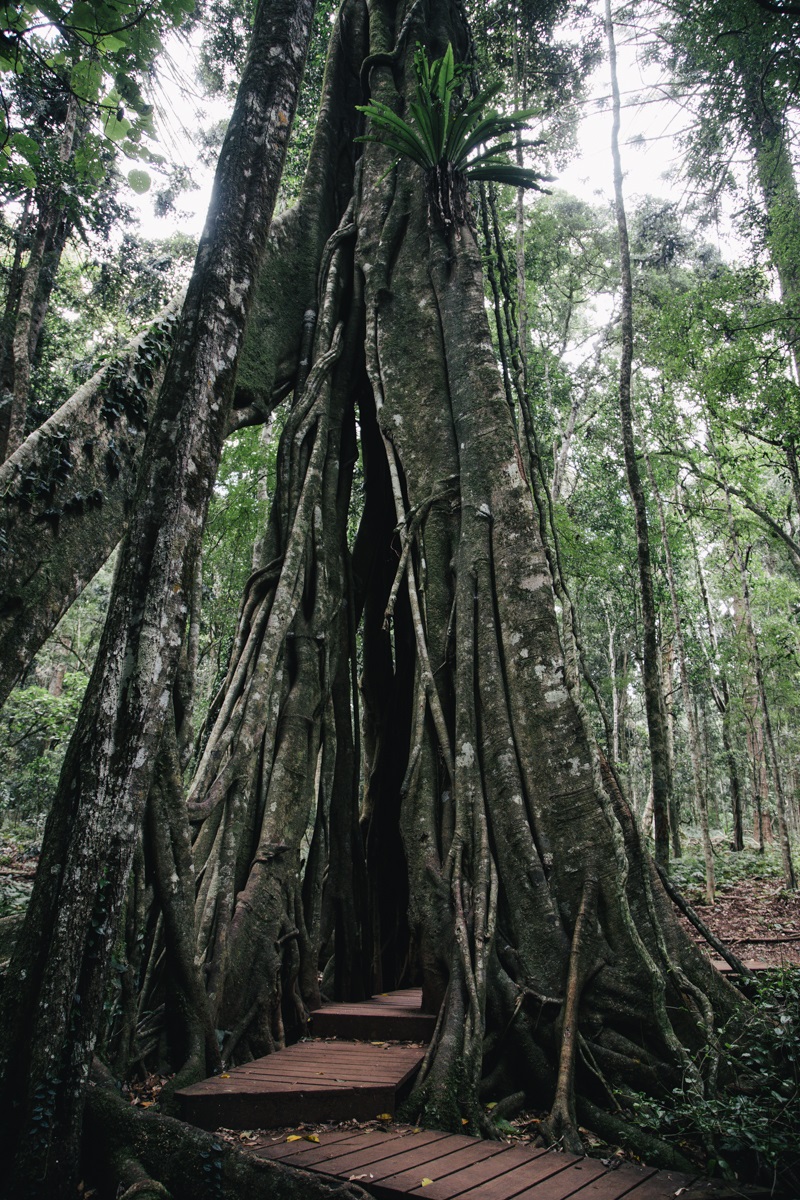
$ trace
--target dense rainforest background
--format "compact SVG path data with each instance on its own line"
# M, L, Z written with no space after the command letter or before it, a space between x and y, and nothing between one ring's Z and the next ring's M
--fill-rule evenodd
M0 499L0 1092L3 1195L312 1196L328 1186L243 1156L170 1118L177 1088L297 1039L316 1004L418 983L440 1022L407 1111L417 1122L489 1136L513 1135L516 1112L549 1144L620 1147L653 1163L679 1165L782 1196L800 1195L800 906L800 465L800 199L796 179L800 8L782 0L608 4L567 0L342 0L150 0L0 2ZM605 112L612 204L571 195L561 184L590 112ZM652 138L672 137L672 178L628 195L625 114L653 106ZM143 237L140 196L181 231L190 193L217 167L204 234ZM769 914L765 930L730 926L731 901ZM156 1075L164 1085L147 1113L123 1099ZM774 967L756 980L738 959L745 948ZM709 954L742 972L736 989L710 965Z

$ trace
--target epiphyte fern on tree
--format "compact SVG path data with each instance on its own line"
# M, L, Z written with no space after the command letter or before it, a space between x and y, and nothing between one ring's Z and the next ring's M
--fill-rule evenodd
M430 63L423 47L418 44L414 58L416 79L415 98L409 102L410 120L406 121L385 104L375 99L357 108L370 119L369 131L356 140L382 144L396 155L393 167L405 156L421 167L425 175L429 214L436 214L445 227L462 224L468 219L467 180L488 181L539 190L546 177L536 170L505 161L504 155L521 147L539 145L540 141L523 140L516 136L536 113L535 109L517 110L505 116L487 106L500 90L501 84L482 90L461 107L457 96L469 69L464 63L456 63L450 43L442 57Z

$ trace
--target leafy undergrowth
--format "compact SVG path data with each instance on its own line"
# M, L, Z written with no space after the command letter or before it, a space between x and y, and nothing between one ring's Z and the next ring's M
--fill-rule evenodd
M793 1200L800 1196L800 968L789 968L765 972L754 982L753 1007L745 1023L717 1031L720 1056L720 1085L715 1094L702 1097L685 1087L658 1101L642 1095L630 1102L630 1117L645 1130L653 1130L697 1164L699 1172L761 1184L778 1196Z
M0 918L11 916L25 911L29 900L38 861L39 847L30 837L21 835L15 831L3 837L0 841Z

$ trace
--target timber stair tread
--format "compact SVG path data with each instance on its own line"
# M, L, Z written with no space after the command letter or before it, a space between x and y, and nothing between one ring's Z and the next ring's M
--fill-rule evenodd
M311 1033L316 1037L332 1037L364 1040L429 1041L435 1030L436 1016L422 1011L422 989L406 989L374 996L367 1001L326 1004L310 1013Z
M424 1047L393 1045L397 1041L427 1042L434 1031L435 1017L421 1011L421 988L376 995L366 1002L328 1004L310 1014L310 1028L315 1038L301 1042L176 1092L184 1119L202 1128L273 1127L302 1122L354 1119L371 1120L384 1113L393 1117L424 1057Z
M429 1200L617 1200L665 1200L696 1183L689 1176L627 1164L606 1166L597 1160L460 1135L400 1126L365 1130L323 1131L310 1138L302 1127L319 1123L393 1118L424 1058L424 1046L399 1045L398 1041L428 1041L436 1018L421 1011L421 990L409 989L372 997L369 1001L326 1005L310 1015L310 1028L316 1036L176 1092L184 1120L203 1129L300 1127L297 1133L258 1148L256 1154L338 1180L356 1181L377 1200L395 1200L403 1196L419 1196Z
M776 969L772 965L762 960L756 959L743 959L742 965L755 973L765 972ZM723 975L737 975L738 973L728 962L720 958L712 957L710 961L715 968Z
M375 1046L359 1042L312 1041L299 1043L179 1091L183 1118L210 1131L219 1127L272 1127L301 1122L350 1119L371 1120L384 1113L393 1116L404 1085L410 1084L424 1056L423 1047Z

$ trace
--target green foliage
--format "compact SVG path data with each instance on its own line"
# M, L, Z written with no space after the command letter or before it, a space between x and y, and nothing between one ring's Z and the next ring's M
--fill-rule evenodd
M752 879L780 878L782 873L780 857L777 848L768 848L762 853L752 848L733 853L721 853L715 856L715 873L718 888L723 890L729 885ZM685 893L696 893L700 897L705 896L705 875L703 859L698 846L694 850L690 849L670 864L670 877L679 890Z
M715 1094L705 1097L679 1087L663 1101L640 1097L633 1103L635 1120L646 1129L658 1129L659 1136L680 1146L683 1152L693 1146L701 1159L702 1170L729 1177L756 1179L784 1195L796 1195L800 1184L800 969L785 968L759 978L753 1008L742 1022L717 1031L721 1082Z
M267 513L267 499L273 493L278 435L285 415L280 411L272 425L270 436L265 437L261 427L245 428L227 438L205 528L203 551L203 597L198 676L198 690L201 695L210 695L222 682L235 631L239 606L246 581L250 574L254 543L264 531Z
M0 715L0 757L4 762L3 778L0 782L0 807L13 810L28 819L46 812L55 789L69 738L80 707L87 680L83 673L69 672L64 675L61 694L55 695L45 688L35 685L16 689L9 698Z
M184 282L196 252L195 243L183 234L157 243L126 234L103 254L88 260L70 251L64 256L44 329L39 356L32 373L31 424L37 427L107 360L113 357L132 336L173 298ZM159 340L155 329L152 338Z
M184 23L194 6L194 0L160 0L144 5L128 0L77 0L44 4L28 0L3 4L0 13L0 187L11 197L29 188L67 183L82 188L94 186L105 173L102 163L104 144L117 146L129 158L160 162L147 143L154 132L151 107L143 93L144 79L161 50L166 32ZM59 162L58 141L70 96L78 103L86 127L81 138L81 154L72 156L69 163ZM148 172L138 168L130 185L136 190L144 190Z
M395 165L405 156L425 172L430 211L434 211L445 226L461 223L466 219L466 180L487 181L540 190L543 176L540 172L509 163L504 156L521 146L536 144L507 136L523 129L537 110L519 110L504 116L493 110L486 112L486 107L501 89L500 83L482 91L465 104L459 105L457 97L465 82L469 68L454 61L452 47L449 43L444 56L430 63L423 48L418 45L414 58L416 80L415 99L409 102L411 120L407 122L388 106L373 98L366 106L357 106L371 121L371 130L357 140L385 145L395 156Z
M93 664L106 612L113 571L113 556L96 575L62 619L51 637L38 653L27 682L13 690L0 713L0 822L13 821L18 842L23 835L40 836L42 819L46 816Z

